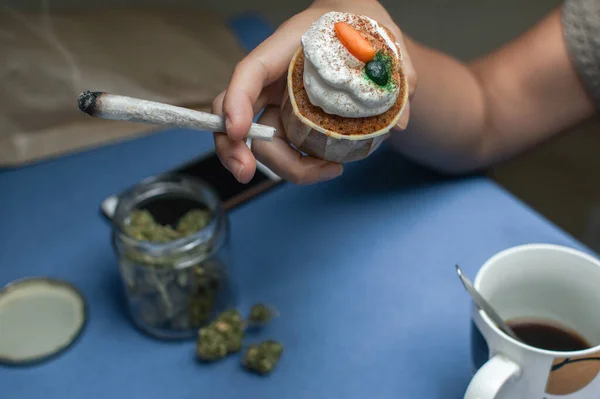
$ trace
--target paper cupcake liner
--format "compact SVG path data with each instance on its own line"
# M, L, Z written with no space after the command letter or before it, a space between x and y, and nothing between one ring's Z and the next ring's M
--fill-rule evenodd
M390 134L390 130L396 125L402 114L408 101L408 91L406 79L402 79L404 97L402 107L392 122L380 130L366 135L344 135L326 129L305 118L299 111L293 93L292 83L293 69L297 58L303 50L300 45L291 61L288 71L287 86L281 108L281 118L288 141L300 151L317 158L333 162L346 163L363 159L373 153Z

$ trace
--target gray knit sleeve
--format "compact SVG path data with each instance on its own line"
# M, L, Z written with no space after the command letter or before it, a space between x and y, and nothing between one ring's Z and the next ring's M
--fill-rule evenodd
M600 0L565 0L562 10L562 21L567 48L575 68L583 84L599 111L600 109Z

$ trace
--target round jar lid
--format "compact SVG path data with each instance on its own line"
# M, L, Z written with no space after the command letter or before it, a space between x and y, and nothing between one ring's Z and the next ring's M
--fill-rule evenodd
M0 290L0 363L18 365L43 361L63 351L76 341L84 327L87 319L87 306L83 295L72 285L63 281L46 278L27 278L10 283Z

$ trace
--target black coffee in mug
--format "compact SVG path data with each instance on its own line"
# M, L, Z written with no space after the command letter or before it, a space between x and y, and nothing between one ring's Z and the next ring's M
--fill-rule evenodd
M507 323L521 340L528 345L536 348L554 351L576 351L588 349L592 347L587 341L576 332L556 322L550 320L522 318L524 319L507 320Z
M516 332L521 342L517 343L501 331L487 314L471 302L471 350L474 375L466 390L464 399L473 399L600 399L600 318L597 311L600 300L600 258L566 247L548 244L528 244L507 249L493 256L481 267L474 280L474 287L485 298Z

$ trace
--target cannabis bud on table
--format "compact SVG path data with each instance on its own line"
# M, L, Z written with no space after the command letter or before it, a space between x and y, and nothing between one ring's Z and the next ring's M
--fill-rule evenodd
M276 366L280 358L283 351L283 345L276 341L272 340L268 340L257 344L253 344L249 346L242 360L242 365L248 370L262 375L270 373Z
M245 324L238 310L229 310L222 313L209 325L200 329L199 331L196 349L196 353L198 358L203 361L213 361L221 359L232 353L238 352L242 349L244 334Z
M272 318L276 316L277 312L269 306L262 304L255 304L251 309L249 318L249 322L255 324L265 324L269 322Z
M199 360L206 362L213 362L225 358L230 354L238 352L242 349L246 328L252 324L258 322L266 324L272 319L274 312L270 306L258 304L252 307L248 321L244 321L239 311L231 309L222 313L209 325L199 330L196 346L196 354ZM256 345L250 345L242 361L242 365L248 370L262 374L266 374L272 372L276 366L283 350L283 346L276 341L268 340Z

